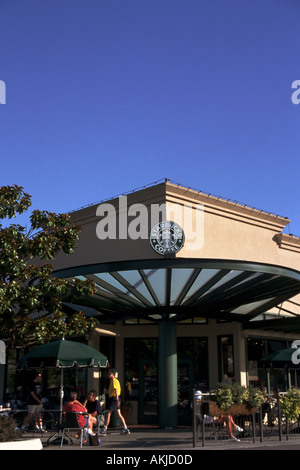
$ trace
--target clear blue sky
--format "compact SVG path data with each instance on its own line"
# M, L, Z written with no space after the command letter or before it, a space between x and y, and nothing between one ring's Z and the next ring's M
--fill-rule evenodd
M163 178L254 206L293 219L288 231L300 236L299 182L300 166L300 106L291 103L292 81L300 79L300 1L295 0L0 0L0 79L6 83L6 105L0 105L0 185L20 184L32 195L34 208L64 212L117 195Z

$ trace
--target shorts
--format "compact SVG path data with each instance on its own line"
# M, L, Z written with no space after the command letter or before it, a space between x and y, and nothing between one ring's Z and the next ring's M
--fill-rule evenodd
M120 400L118 400L114 397L110 398L109 397L108 407L108 411L115 411L120 410Z
M42 410L43 406L44 405L35 405L29 404L27 407L29 415L30 414L36 414L40 412Z
M87 428L89 424L89 417L83 417L85 418L85 422L83 426L81 426L79 427L86 428Z

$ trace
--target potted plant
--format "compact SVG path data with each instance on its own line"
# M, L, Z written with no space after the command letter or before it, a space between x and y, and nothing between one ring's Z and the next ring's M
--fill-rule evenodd
M17 430L16 423L12 417L3 414L0 418L0 450L42 450L42 444L40 439L23 439L19 431Z
M16 430L16 422L10 417L5 415L1 415L3 416L0 416L0 442L4 442L11 441L15 440L18 436L18 434Z
M227 385L229 384L219 383L214 393L214 400L216 404L212 406L212 413L216 415L233 415L231 416L246 415L256 412L260 405L264 400L263 395L259 389L252 387L246 388L237 384Z

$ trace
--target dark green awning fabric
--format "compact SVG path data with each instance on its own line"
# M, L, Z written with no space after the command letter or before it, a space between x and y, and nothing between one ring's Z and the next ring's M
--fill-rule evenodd
M25 355L20 361L20 367L24 368L28 367L33 368L46 368L57 367L61 368L74 367L107 367L108 363L107 357L93 348L81 343L64 340L59 340L54 342L39 346Z
M293 355L297 358L299 357L299 353L297 348L293 348L292 347L277 351L276 351L263 358L259 361L259 366L262 367L266 367L275 366L275 365L283 367L285 364L291 367L296 367L296 365L298 365L293 363Z

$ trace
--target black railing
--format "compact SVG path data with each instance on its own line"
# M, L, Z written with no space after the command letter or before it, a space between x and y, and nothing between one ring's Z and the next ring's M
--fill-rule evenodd
M251 410L248 415L247 413L229 415L224 412L224 415L213 413L214 409L214 402L206 400L212 394L203 394L200 401L194 391L193 406L193 447L196 447L197 443L201 443L203 446L210 441L237 440L241 441L251 439L254 443L258 441L262 443L266 440L271 438L280 441L284 439L288 440L290 436L300 435L300 416L295 420L289 420L281 408L280 396L275 397L271 403L267 402L262 404L255 410Z

